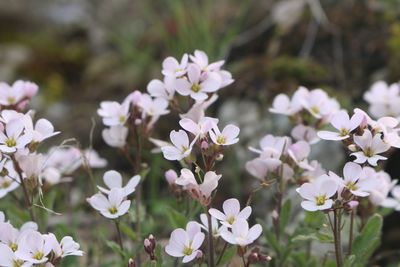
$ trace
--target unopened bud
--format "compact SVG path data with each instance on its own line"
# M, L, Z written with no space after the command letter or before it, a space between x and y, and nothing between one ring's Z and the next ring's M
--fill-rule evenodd
M164 175L165 175L165 178L169 185L171 185L175 184L175 182L178 177L177 173L173 170L171 169L167 171L166 171Z
M352 152L358 151L357 150L357 148L355 144L352 144L348 146L348 149Z
M198 259L202 258L204 254L203 253L201 250L198 250L196 254L196 258Z
M209 145L207 141L202 141L201 144L201 149L203 150L207 150L209 147Z
M201 168L197 166L196 165L195 172L197 174L199 174L201 172Z
M154 260L156 259L155 255L156 241L153 235L150 234L149 237L144 240L144 248L146 252L150 257L150 260Z
M128 267L136 267L136 264L134 260L133 259L129 259L128 263Z
M140 125L142 122L142 120L140 119L136 119L135 121L135 125Z
M358 207L359 203L358 201L354 200L350 201L349 201L346 206L348 209L353 210L354 210Z
M221 153L219 153L216 157L215 159L218 161L222 161L224 157L225 156Z

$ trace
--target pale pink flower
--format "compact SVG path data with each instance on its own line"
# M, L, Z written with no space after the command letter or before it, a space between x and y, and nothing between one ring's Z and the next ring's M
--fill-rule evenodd
M92 168L103 168L108 165L106 164L108 163L106 159L101 157L100 156L96 150L92 149L88 148L90 149L85 149L82 154L82 158L84 158L84 162L86 165L86 163Z
M315 89L308 92L308 96L301 99L302 106L308 111L309 111L311 115L318 119L329 120L330 116L338 111L339 111L339 106L338 102L334 99L330 98L329 97L326 92L320 89Z
M184 118L179 121L180 126L185 130L200 138L204 138L207 133L218 123L218 119L209 117L202 117L198 122L194 122L194 121L188 118Z
M129 200L124 200L125 195L125 191L120 188L114 188L109 191L108 198L101 193L98 193L87 199L87 200L92 207L100 212L105 218L115 219L127 213L130 207L131 201Z
M52 243L47 235L43 235L36 231L30 231L24 235L22 239L19 243L18 250L14 253L17 257L25 261L35 264L41 264L47 262L49 259L49 255L52 249Z
M392 187L391 193L392 197L387 198L382 202L381 206L395 209L396 211L400 211L400 187L399 185Z
M188 78L181 78L176 80L176 91L180 94L184 96L189 96L199 102L206 100L208 97L208 93L213 93L220 89L221 85L221 79L219 75L215 73L208 73L206 79L202 80L200 67L194 64L189 64L188 69Z
M161 149L165 158L168 160L181 160L185 158L190 155L192 148L193 145L196 139L194 140L193 140L191 144L189 142L189 138L186 132L182 130L176 131L172 130L170 134L170 139L172 143L172 145L170 145L162 146Z
M4 153L15 153L18 149L22 149L32 141L32 134L24 132L24 125L22 120L13 120L6 124L4 133L0 131L0 151Z
M175 58L171 57L168 57L163 61L162 66L162 74L166 76L176 77L180 77L186 74L186 70L188 62L188 55L184 54L181 60L181 62L178 62Z
M202 71L215 71L219 70L221 66L225 63L224 60L222 60L212 63L209 64L209 60L207 54L203 51L199 50L195 50L194 53L194 55L190 55L190 59L197 65L199 66Z
M175 89L175 77L170 76L166 76L163 81L156 79L151 80L147 86L147 90L151 96L157 98L161 98L169 101L170 100L174 97Z
M373 205L381 205L388 196L391 189L396 185L397 181L398 180L392 180L389 174L383 171L377 171L371 167L364 167L361 174L361 179L374 179L378 182L376 183L380 186L376 186L369 191L370 192L369 199Z
M25 95L25 91L23 87L19 86L20 85L20 83L15 82L13 86L8 85L7 83L1 82L0 85L0 105L7 106L18 104L20 101L24 99ZM14 86L17 85L19 85L18 86Z
M193 221L188 223L185 230L181 228L176 229L172 232L168 243L165 248L165 252L169 255L175 257L179 257L177 258L183 257L182 263L186 263L195 259L204 240L206 236L201 231L200 225L196 222Z
M177 174L174 170L170 169L171 170L166 171L164 175L166 180L167 181L169 185L171 185L175 184L176 180L178 179L178 175Z
M1 254L0 261L0 266L5 267L16 267L14 266L23 267L29 267L33 266L33 264L29 262L25 262L25 261L18 258L10 247L4 244L0 243L0 256Z
M379 154L387 151L390 147L388 144L383 141L380 134L375 134L373 137L372 134L369 130L364 130L363 136L354 135L354 141L361 150L361 151L350 154L357 158L353 161L360 164L367 162L372 166L376 166L379 160L384 160L387 158L380 155Z
M309 183L304 183L301 187L296 189L296 190L304 200L301 203L302 208L309 211L325 210L331 208L333 204L333 200L330 198L336 193L338 189L338 185L336 181L327 175L322 175L313 181Z
M262 228L260 224L253 225L249 230L249 226L247 220L240 218L236 220L235 221L232 225L231 231L227 230L221 231L221 237L228 243L242 247L244 247L248 245L253 243L256 239L258 239L262 232Z
M129 132L128 128L124 127L126 126L117 125L109 128L103 129L102 134L103 139L108 146L114 147L121 148L125 146L127 137Z
M142 118L148 117L152 117L148 124L149 124L149 128L150 127L158 120L160 116L165 115L169 113L168 107L168 103L169 104L167 100L162 98L152 98L150 95L146 94L142 94L141 99L139 105L142 109Z
M364 94L364 98L370 105L369 110L370 114L376 118L387 116L391 116L398 117L400 113L400 92L399 83L395 83L388 86L387 82L379 81L374 83L371 87L369 91Z
M308 126L306 126L302 124L298 124L293 128L291 132L291 136L297 141L305 141L309 143L310 144L314 144L320 141L320 140L317 135L315 128Z
M250 206L245 207L243 210L240 210L240 204L238 200L234 198L230 198L232 199L225 200L223 204L223 212L220 211L214 208L209 209L209 213L214 217L220 221L222 225L224 225L228 227L232 227L232 226L236 220L241 219L247 220L251 214L252 210Z
M307 157L309 156L311 150L310 147L309 143L308 143L304 141L299 141L290 145L288 148L288 154L290 157L300 168L308 170L313 170L313 167L309 165Z
M217 125L214 125L214 126L209 132L210 137L214 144L220 145L223 146L227 146L232 145L238 142L239 140L238 136L240 131L239 127L236 126L231 124L226 125L222 131L222 133L219 129Z
M211 217L212 232L214 237L219 237L221 232L222 231L226 230L226 226L220 226L217 219L215 217ZM200 219L201 223L200 225L203 230L207 232L208 232L209 229L208 224L208 219L206 214L205 213L201 213L203 214L200 214Z
M102 117L103 123L108 126L123 125L125 124L129 117L129 112L130 106L128 102L121 104L115 101L104 101L100 103L100 107L97 111L98 115Z
M276 96L275 97L272 104L272 108L268 108L271 113L283 114L284 115L290 116L294 114L300 110L301 108L297 110L292 108L290 99L287 95L283 94L280 94Z
M330 122L333 127L338 130L337 132L327 131L318 131L318 135L321 139L330 140L342 140L346 139L350 137L350 133L354 130L362 123L363 117L361 113L356 113L350 118L347 112L342 110L334 114L331 119Z
M100 191L106 194L109 194L111 190L115 188L119 188L123 190L123 196L126 197L134 192L136 188L140 181L140 175L136 175L131 178L126 185L127 186L122 186L122 177L120 173L114 170L106 171L103 177L104 184L109 188L107 189L101 186L97 186Z
M58 131L54 131L54 127L51 122L43 118L36 121L35 125L33 126L32 118L28 115L24 115L25 123L25 130L32 135L32 142L37 143L41 142L46 139L50 138L61 133Z
M204 116L205 118L205 112L207 108L211 105L218 99L218 95L217 94L213 94L210 98L203 102L197 102L190 108L188 112L184 114L180 114L181 119L185 118L190 119L195 122L198 123Z
M59 258L63 258L69 256L83 256L83 251L79 250L80 246L77 242L74 241L72 237L68 236L63 237L59 243L57 239L54 234L50 233L48 235L47 233L47 238L51 244L55 259Z
M17 179L18 179L18 175L14 168L12 161L4 159L2 162L0 170L0 198L2 198L8 194L8 193L13 191L18 188L20 184L19 183Z

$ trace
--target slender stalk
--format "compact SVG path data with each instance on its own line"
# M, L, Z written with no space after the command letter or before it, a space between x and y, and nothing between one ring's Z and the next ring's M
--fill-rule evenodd
M15 169L18 175L19 179L19 181L23 189L24 197L27 208L31 219L31 221L35 221L35 218L32 207L33 207L33 202L31 202L29 194L25 184L25 182L22 175L22 170L14 156L12 154L11 158Z
M117 232L118 238L118 242L122 252L123 250L124 252L124 248L122 238L120 227L119 220L117 220L119 219L115 220L115 224Z
M225 252L228 245L228 244L229 243L225 242L224 246L217 260L216 265L218 265L222 259L223 256Z
M354 214L355 214L354 210L352 210L350 216L350 227L349 240L348 255L351 255L352 251L353 236L354 220Z
M241 257L242 258L243 266L245 267L249 266L246 264L246 261L244 257L244 253Z
M207 212L206 212L208 224L208 265L209 267L213 267L215 266L214 259L214 251L213 236L213 232L211 216L209 213L209 208L210 210L211 206L210 204L207 208Z
M340 220L336 209L332 212L334 212L334 220L333 229L335 248L335 252L337 267L341 267L342 265L341 245L340 240Z

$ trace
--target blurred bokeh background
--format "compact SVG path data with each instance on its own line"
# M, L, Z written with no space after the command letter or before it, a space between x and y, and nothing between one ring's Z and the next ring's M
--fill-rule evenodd
M197 49L204 50L212 60L226 59L226 69L232 73L236 83L221 91L220 98L211 112L225 122L236 122L241 128L241 144L226 159L223 172L229 179L220 198L230 195L246 197L251 190L253 179L243 170L245 160L251 157L246 146L255 143L265 133L287 134L290 125L282 118L268 113L268 107L275 95L283 92L292 93L300 84L310 88L322 87L338 99L345 108L367 107L362 97L373 81L381 79L391 82L399 81L400 65L400 0L320 0L203 0L156 0L152 1L126 0L43 0L39 1L5 0L0 2L0 80L11 83L17 79L32 80L40 86L40 92L32 104L40 116L48 117L63 134L52 142L58 145L63 139L75 137L85 146L89 145L92 120L96 122L92 146L117 169L128 171L128 167L114 150L108 149L101 139L101 123L95 112L102 100L121 100L132 90L145 91L147 83L154 78L161 78L161 61L168 56L180 58L183 53L190 53ZM168 194L162 174L170 166L161 157L147 155L147 161L153 167L144 193L153 214L162 213L162 206L158 207L157 202L162 195ZM315 152L326 168L334 170L343 165L342 149L325 141ZM173 126L167 116L159 121L157 137L164 140ZM400 233L390 232L385 242L389 247L400 240ZM396 178L400 171L399 167L389 170ZM261 205L257 212L262 215L265 206ZM393 159L389 164L397 165Z

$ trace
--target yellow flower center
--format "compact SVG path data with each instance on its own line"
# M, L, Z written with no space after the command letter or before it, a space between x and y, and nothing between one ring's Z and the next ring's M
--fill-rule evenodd
M217 143L220 144L225 144L226 140L226 138L224 136L220 135L217 137Z
M18 245L15 243L11 243L9 246L14 253L18 248Z
M24 261L20 260L14 260L12 264L13 264L12 267L21 267L24 263Z
M316 106L315 106L311 108L312 113L319 114L320 113L320 109Z
M190 246L188 247L185 246L183 252L184 255L188 256L192 254L193 252L193 250Z
M10 97L7 98L8 103L13 104L17 101L16 100L15 98L10 96Z
M191 90L196 93L200 91L200 89L201 89L199 84L196 83L191 86Z
M365 156L370 157L374 156L374 154L373 150L369 147L367 147L364 151Z
M324 205L326 200L326 196L324 195L319 196L315 197L316 202L317 206L319 206Z
M126 118L127 117L122 115L119 117L119 121L121 124L125 122Z
M119 211L118 210L114 205L112 208L111 206L108 210L111 214L115 214Z
M349 131L346 129L341 129L340 132L340 136L345 136L349 134Z
M346 184L346 187L350 190L354 191L357 190L357 187L355 182L350 182Z
M4 189L9 187L11 184L12 183L8 180L5 180L4 182L0 184L0 188Z
M233 224L235 220L235 217L232 216L227 218L227 222L230 224Z
M39 251L37 251L33 256L34 259L39 260L40 260L44 257L44 253L43 253Z
M17 144L15 139L13 138L9 138L11 139L7 139L5 142L5 144L9 147L15 147L16 145Z

